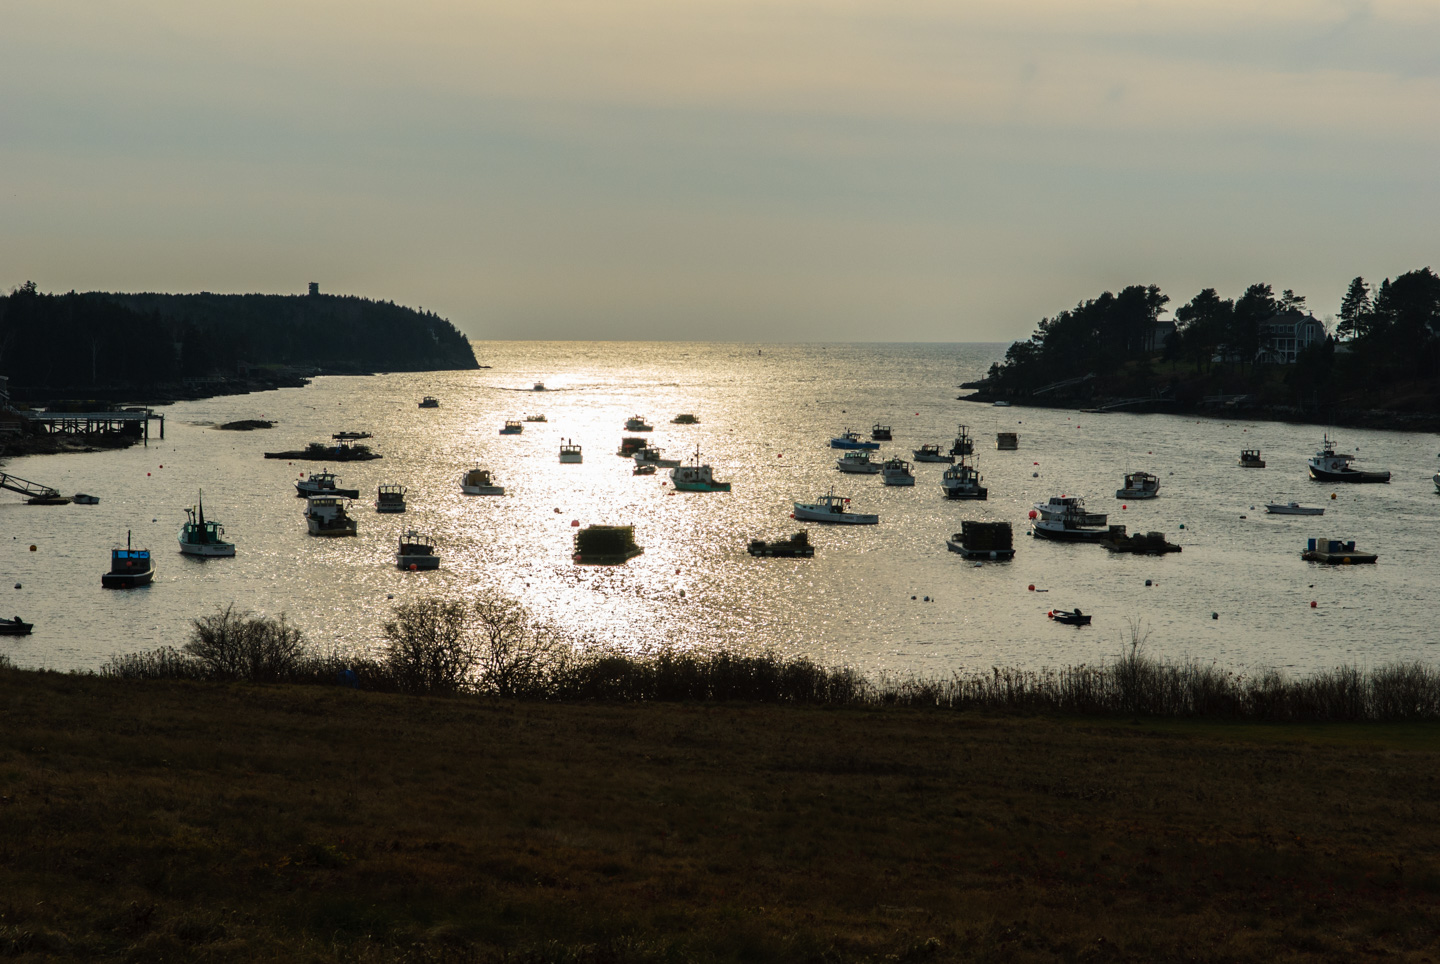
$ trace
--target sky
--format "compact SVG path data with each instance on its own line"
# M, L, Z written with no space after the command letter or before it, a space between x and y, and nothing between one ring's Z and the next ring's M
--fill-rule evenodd
M1334 316L1350 278L1378 279L1440 262L1440 2L1433 0L1210 2L1087 0L640 0L408 1L0 0L0 291L33 279L42 291L304 292L307 285L435 310L474 338L790 341L1005 341L1028 336L1040 319L1125 284L1158 284L1178 307L1205 286L1234 297L1255 281L1303 293L1317 316Z

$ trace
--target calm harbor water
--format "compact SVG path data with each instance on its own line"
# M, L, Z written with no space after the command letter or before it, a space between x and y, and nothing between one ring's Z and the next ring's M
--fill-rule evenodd
M0 650L21 666L94 669L112 654L184 642L189 620L226 604L290 616L319 645L361 650L380 644L380 627L395 604L435 594L464 599L502 592L580 636L638 649L663 645L770 648L870 670L938 674L1003 665L1042 667L1100 660L1118 653L1133 621L1145 627L1152 654L1213 660L1228 668L1310 669L1434 656L1437 440L1432 436L1342 429L1338 446L1395 473L1391 485L1337 486L1308 481L1304 461L1320 444L1323 427L981 406L956 401L959 383L983 374L1004 345L795 345L477 342L475 350L487 371L320 378L307 388L175 404L167 409L167 439L131 450L11 459L3 470L62 490L99 495L99 506L33 507L0 492L0 609L37 623L32 637L0 639ZM915 488L885 488L876 476L840 475L827 440L847 427L866 433L875 421L894 426L882 456L952 439L960 422L975 435L989 502L947 502L938 483L945 465L917 463ZM263 460L264 450L294 449L342 430L370 431L383 460L334 466L343 486L358 488L359 538L330 540L307 535L293 481L321 464ZM1183 553L1143 559L1027 538L1030 503L1071 493L1135 531L1164 530ZM744 552L747 540L796 532L790 506L833 487L882 520L878 527L808 527L818 552L813 560L756 560ZM627 416L640 413L654 423L653 442L679 458L699 447L731 494L673 493L666 471L640 478L615 454ZM645 553L622 567L580 567L571 562L573 522L634 524ZM1019 551L1014 562L971 565L945 549L964 518L1012 521ZM235 559L199 561L178 555L175 535L198 490L239 548ZM98 578L128 531L159 560L155 584L140 591L104 591ZM1310 535L1352 539L1381 556L1376 566L1325 568L1297 557ZM392 558L397 535L412 526L432 535L444 562L437 573L398 572ZM1125 504L1113 497L1127 469L1161 477L1159 499ZM472 464L493 469L506 497L464 497L458 478ZM410 512L382 517L371 508L377 484L407 484ZM1292 499L1327 507L1320 518L1266 516L1261 502ZM1092 628L1061 627L1044 616L1049 608L1079 606L1095 616ZM223 432L213 425L245 417L277 420L271 431ZM559 465L558 445L567 438L584 446L584 464ZM504 419L545 413L518 437L498 434ZM1262 448L1267 469L1239 469L1240 448ZM996 431L1018 432L1019 451L995 451ZM681 411L699 415L700 425L671 425ZM425 393L441 398L439 410L416 407Z

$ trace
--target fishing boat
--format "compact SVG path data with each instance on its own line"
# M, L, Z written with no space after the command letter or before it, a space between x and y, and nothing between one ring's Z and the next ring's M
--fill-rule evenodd
M531 390L538 392L547 391L545 384L537 381L533 386Z
M0 635L29 635L33 629L33 624L25 622L17 615L11 619L6 619L0 618Z
M914 486L915 478L910 463L900 458L896 457L886 460L881 467L882 483L891 486Z
M495 483L490 471L476 467L469 470L462 475L461 484L462 493L468 495L505 495L504 487Z
M644 548L634 542L634 526L591 525L577 532L574 538L573 562L588 565L619 565L644 552Z
M507 420L501 430L499 434L504 435L515 435L522 434L524 426L522 422L517 420Z
M642 415L637 414L627 419L624 426L626 430L631 431L646 432L653 431L653 426L647 423Z
M1261 456L1260 450L1256 449L1246 449L1241 452L1238 462L1239 467L1252 468L1262 468L1266 467L1266 463Z
M923 444L919 449L913 450L912 454L914 462L937 463L945 463L954 464L955 456L943 453L938 444Z
M304 513L309 533L316 536L333 537L355 536L358 531L358 523L346 513L345 499L332 496L313 496L307 499L307 505Z
M111 550L111 570L101 576L102 586L106 588L133 588L149 585L153 579L154 568L150 550L146 549L136 550L131 547L131 534L127 531L127 548Z
M960 424L958 428L956 438L952 444L949 454L953 456L965 456L973 454L974 450L973 440L968 431L968 425Z
M892 441L892 427L877 423L872 426L871 435L871 439L877 441Z
M634 454L648 445L648 440L643 438L635 437L624 437L616 454L622 457L629 458L633 458Z
M375 510L380 513L404 513L407 508L405 497L407 490L405 486L397 484L380 484L377 489L377 497L375 503Z
M1324 514L1324 507L1304 506L1296 502L1282 503L1268 503L1264 505L1268 514L1286 515L1318 516Z
M687 464L673 468L670 474L672 484L676 490L683 491L714 492L731 492L731 483L727 481L718 481L713 478L713 471L710 465L701 463L700 449L697 444L693 460Z
M1091 624L1091 616L1076 608L1072 610L1051 610L1047 615L1056 622L1061 624L1082 626Z
M1112 552L1145 555L1159 555L1182 551L1183 547L1165 540L1162 532L1153 531L1128 535L1124 525L1111 525L1105 537L1100 540L1100 545Z
M1310 475L1313 479L1321 481L1355 483L1389 483L1391 476L1390 471L1364 471L1354 468L1351 464L1357 456L1347 453L1337 453L1328 433L1324 436L1323 447L1307 463Z
M432 396L426 395L418 405L419 408L438 408L440 404L438 399Z
M408 571L423 571L439 569L440 561L438 555L434 553L431 541L412 528L399 538L396 559L397 568Z
M1052 498L1049 502L1036 504L1037 516L1032 522L1032 531L1034 536L1055 541L1074 542L1097 542L1109 536L1106 514L1088 512L1079 497L1061 496Z
M72 497L72 501L76 504L87 505L94 505L99 503L99 498L95 496L83 493L77 493Z
M1125 473L1123 486L1116 491L1116 499L1149 499L1158 497L1159 479L1152 474L1145 472Z
M874 450L880 447L878 442L861 439L858 433L852 431L847 428L840 436L835 437L830 440L830 447L838 449L849 449Z
M325 470L318 472L310 472L308 478L302 478L295 483L298 496L309 497L319 495L323 495L354 499L359 497L359 491L355 489L340 489L336 483L336 475Z
M669 459L664 457L663 452L659 447L647 446L635 452L633 459L637 465L651 465L657 468L674 468L680 465L681 461L677 459Z
M882 469L881 464L871 460L868 451L858 450L846 451L843 456L836 460L836 466L840 471L853 474L879 474Z
M1010 522L986 522L966 520L962 522L962 531L947 539L947 549L969 559L1009 560L1014 558L1013 532Z
M751 540L746 547L751 556L766 558L813 558L815 550L808 537L808 532L803 530L787 538L768 541L757 539Z
M953 499L976 500L988 500L988 489L980 484L983 480L976 468L968 464L962 455L959 463L947 469L942 475L941 486L947 497Z
M632 475L640 476L656 474L657 470L656 465L649 463L636 464L632 471Z
M559 461L563 464L579 464L583 462L583 458L582 447L571 440L564 440L559 447Z
M997 450L1018 450L1018 434L1013 432L997 432L997 441L996 446Z
M531 423L545 423L549 421L544 413L538 413L525 416L524 421Z
M1307 561L1341 565L1360 564L1374 564L1377 560L1377 554L1356 551L1356 543L1352 540L1346 541L1324 538L1312 538L1308 540L1307 547L1301 554L1301 558Z
M680 413L672 420L672 424L691 425L699 423L700 419L696 415L689 413Z
M235 557L236 548L233 543L224 540L225 531L222 525L213 520L207 520L203 514L203 490L199 496L196 507L186 509L187 520L179 532L178 537L181 554L202 557Z
M879 518L877 514L851 513L848 508L851 499L835 495L833 488L827 494L820 496L815 503L794 503L794 519L799 520L812 521L833 524L873 525L878 524Z

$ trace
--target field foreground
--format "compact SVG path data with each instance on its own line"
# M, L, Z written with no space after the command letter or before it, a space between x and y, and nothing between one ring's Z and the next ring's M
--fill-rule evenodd
M1220 961L1357 960L1440 961L1440 730L1433 725L1306 726L1106 722L918 710L686 704L554 704L404 697L327 688L122 681L0 669L0 956L29 960L779 961L920 960Z

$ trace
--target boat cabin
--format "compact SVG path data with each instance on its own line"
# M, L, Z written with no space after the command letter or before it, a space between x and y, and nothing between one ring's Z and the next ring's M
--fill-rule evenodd
M1263 468L1267 465L1261 457L1261 452L1257 449L1246 449L1241 452L1238 463L1240 467L1257 468Z

